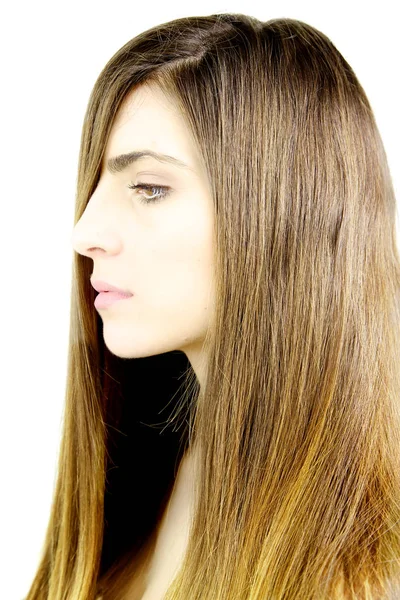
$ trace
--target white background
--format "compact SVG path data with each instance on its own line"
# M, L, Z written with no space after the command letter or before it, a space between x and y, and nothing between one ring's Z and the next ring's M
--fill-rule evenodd
M77 4L36 1L6 2L1 10L1 134L0 142L1 176L1 311L1 400L0 439L1 475L0 540L0 599L23 600L36 570L50 511L59 443L65 387L69 318L69 302L72 256L71 239L79 144L83 118L90 92L100 71L112 55L131 38L150 27L183 16L205 15L220 12L242 12L264 20L287 17L303 20L326 34L353 68L371 103L386 150L397 199L399 195L398 22L394 15L395 2L382 1L375 3L354 2L269 1L193 2L185 6L173 1L168 3L83 1Z

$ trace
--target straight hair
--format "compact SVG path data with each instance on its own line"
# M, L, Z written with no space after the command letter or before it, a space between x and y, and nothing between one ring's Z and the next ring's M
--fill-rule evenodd
M53 500L40 562L26 600L62 600L123 599L135 568L135 562L165 508L183 452L197 443L199 458L196 474L196 506L184 559L164 600L296 600L329 599L371 600L400 598L400 262L396 239L396 201L384 147L367 97L352 69L327 36L299 19L279 18L263 22L249 15L225 13L176 19L141 32L117 51L100 73L91 92L83 124L79 158L75 215L76 224L98 184L103 155L115 116L127 94L143 85L158 86L176 105L200 151L210 181L214 209L216 302L203 347L207 360L207 379L202 389L184 352L178 351L137 359L114 357L104 344L101 319L93 307L95 293L90 284L92 261L85 256L74 254L66 390L62 435Z

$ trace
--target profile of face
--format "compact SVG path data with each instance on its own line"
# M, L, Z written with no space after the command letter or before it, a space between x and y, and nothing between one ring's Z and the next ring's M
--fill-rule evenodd
M213 303L213 208L209 182L195 144L177 108L157 87L144 86L134 90L126 97L117 114L105 150L99 182L72 234L72 245L75 251L93 260L92 282L100 280L132 293L131 297L114 303L106 308L97 308L103 323L104 342L112 354L125 358L139 358L181 349L185 353L196 371ZM161 153L174 158L184 164L161 162L153 157L143 156L130 163L125 161L123 170L108 168L109 160L120 155L145 150ZM128 187L140 184L152 184L150 189ZM146 203L148 197L157 201Z

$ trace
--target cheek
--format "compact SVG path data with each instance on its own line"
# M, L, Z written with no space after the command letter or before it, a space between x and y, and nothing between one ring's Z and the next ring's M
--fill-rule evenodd
M213 271L213 241L210 220L193 219L167 240L163 242L153 256L151 270L157 279L157 286L164 301L164 306L168 304L178 310L184 310L185 306L204 305L210 293L210 288Z

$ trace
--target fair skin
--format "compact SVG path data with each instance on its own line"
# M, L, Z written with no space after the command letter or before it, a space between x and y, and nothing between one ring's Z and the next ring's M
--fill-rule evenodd
M111 353L124 358L146 357L179 349L186 354L201 385L204 378L204 357L202 347L212 305L213 242L212 237L213 208L208 179L197 149L179 112L157 88L146 86L130 93L117 115L106 147L100 180L73 232L72 244L75 251L93 260L92 280L102 280L133 293L133 297L98 311L103 322L104 342ZM122 173L112 174L105 168L108 158L144 148L176 157L188 165L186 169L145 157L130 165ZM143 205L139 199L154 196L161 197L162 190L132 190L126 186L143 182L171 188L170 195L154 204Z
M98 310L103 323L104 342L111 353L122 358L140 358L177 350L185 353L200 383L204 384L206 359L203 344L213 305L213 206L209 183L199 152L178 110L157 88L145 86L130 93L118 111L105 150L99 182L73 232L72 244L75 251L93 260L92 280L103 280L134 294L130 298ZM166 512L159 527L150 576L146 582L146 600L160 599L182 558L187 540L190 508L193 500L194 454L188 452L182 461ZM188 166L183 168L145 157L131 164L123 172L111 174L106 167L109 158L141 149L148 149L175 157ZM127 188L132 184L150 183L156 186L169 186L170 194L162 199L162 190L156 187L149 190ZM142 204L139 199L154 196L161 198L156 204Z

